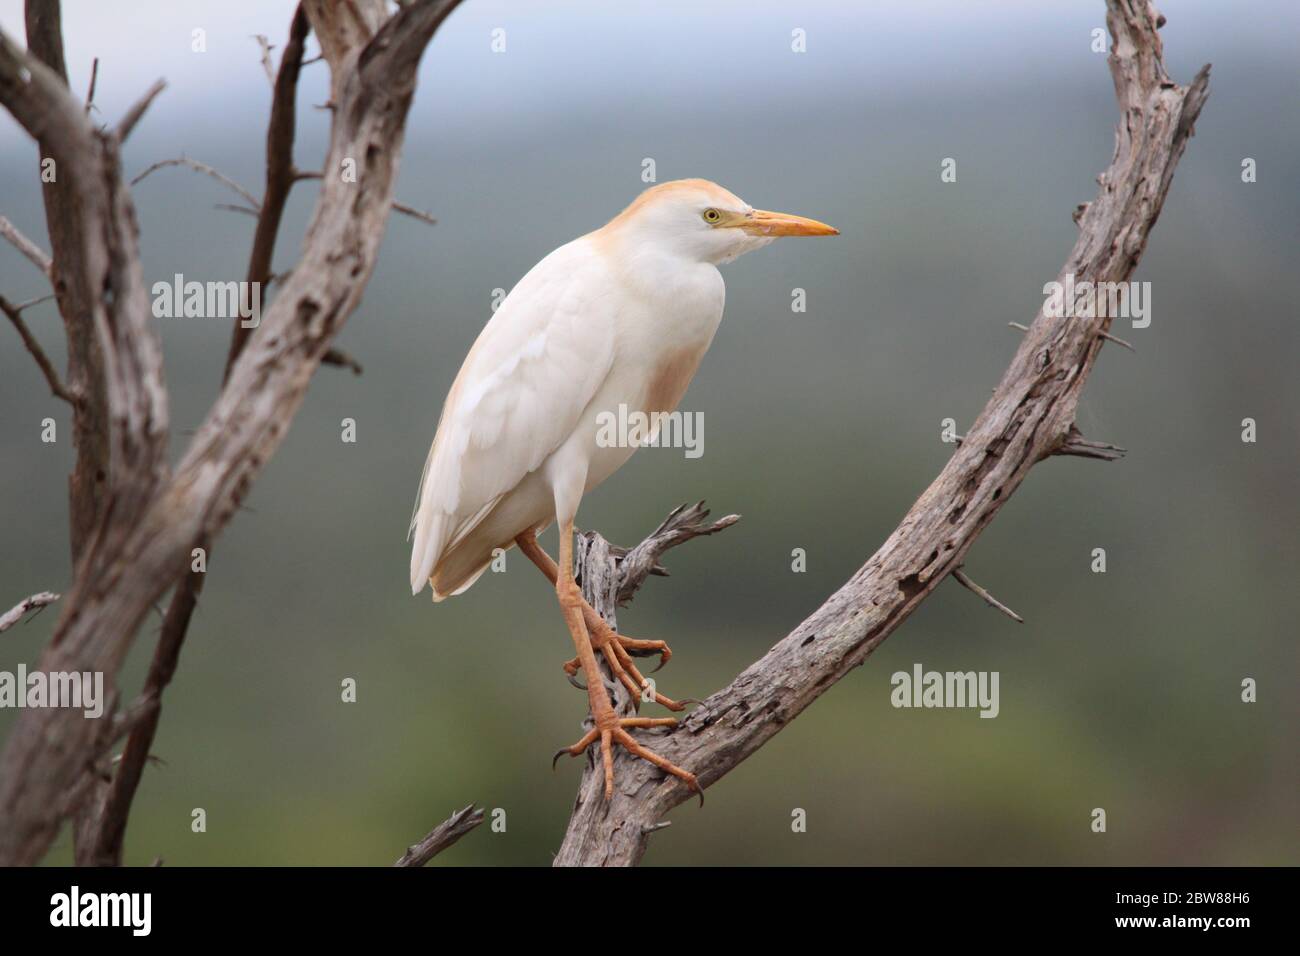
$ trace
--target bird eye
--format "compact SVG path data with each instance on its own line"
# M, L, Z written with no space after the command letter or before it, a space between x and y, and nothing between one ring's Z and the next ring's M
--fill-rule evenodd
M708 208L702 214L705 222L711 224L716 224L721 220L722 216L721 212L715 208Z

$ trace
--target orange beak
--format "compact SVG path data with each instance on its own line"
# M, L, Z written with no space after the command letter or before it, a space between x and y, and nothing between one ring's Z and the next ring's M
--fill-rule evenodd
M736 224L747 234L759 236L782 237L790 236L803 237L839 235L839 229L819 221L795 215L755 209L750 217L747 217Z

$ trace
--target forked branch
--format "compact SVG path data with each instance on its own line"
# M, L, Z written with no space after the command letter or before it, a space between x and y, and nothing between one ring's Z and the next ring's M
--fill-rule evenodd
M449 847L484 821L484 810L475 808L472 804L454 813L445 821L436 827L417 843L409 847L403 855L392 865L396 867L423 867L435 856Z
M148 103L147 95L113 133L95 129L59 74L0 33L0 101L58 163L60 192L76 204L75 261L65 257L63 280L82 298L107 361L102 362L109 417L106 502L76 563L76 576L51 640L36 665L42 671L102 671L106 695L116 695L115 676L141 622L159 596L187 570L194 542L213 540L224 528L287 432L313 374L343 323L355 308L372 271L393 198L393 187L419 61L433 34L459 0L415 0L389 16L383 0L354 0L346 5L364 10L362 30L338 22L332 3L304 3L309 15L322 10L323 23L314 25L331 66L335 105L324 169L342 169L345 159L355 163L355 182L332 176L324 179L299 257L244 348L238 351L220 395L172 471L166 453L167 419L161 357L141 272L131 198L121 174L118 145ZM103 734L77 712L67 709L23 710L0 757L0 866L39 861L70 811L86 768L94 764ZM29 38L57 33L57 15L50 30L29 32Z
M655 739L654 748L664 758L695 773L706 787L731 771L875 650L944 579L960 567L972 545L1038 461L1058 453L1117 458L1117 448L1083 440L1073 425L1078 398L1099 353L1111 318L1050 318L1040 309L996 390L944 469L875 554L807 619L726 687L704 700L673 733ZM1109 63L1121 112L1113 161L1101 177L1097 199L1076 211L1080 235L1058 278L1073 274L1076 281L1127 282L1141 255L1208 92L1208 66L1186 87L1175 85L1165 73L1157 28L1164 20L1146 0L1108 0L1107 20L1113 42ZM662 816L691 795L682 783L619 751L614 799L604 801L601 774L586 770L556 865L635 865Z

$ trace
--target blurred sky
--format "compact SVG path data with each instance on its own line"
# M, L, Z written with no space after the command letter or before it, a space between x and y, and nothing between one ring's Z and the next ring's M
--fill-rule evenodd
M648 449L584 502L580 523L630 545L680 502L701 498L745 517L734 529L670 553L671 579L653 579L619 620L631 635L668 638L677 652L659 684L671 696L704 697L765 651L865 561L949 457L939 422L971 423L1017 346L1007 321L1028 322L1075 239L1070 215L1111 157L1116 110L1105 58L1089 49L1105 8L1098 2L624 3L466 0L426 52L402 161L398 197L439 217L436 227L394 217L366 296L339 339L366 374L320 371L285 443L220 541L163 720L127 838L129 863L387 863L432 825L469 800L507 811L506 833L475 832L443 862L545 864L558 842L578 778L576 761L551 774L548 755L578 735L585 702L558 670L572 649L548 587L518 555L460 599L435 607L406 588L406 521L442 399L498 288L508 288L548 250L603 223L640 191L642 158L655 158L659 180L705 175L756 204L830 220L844 232L836 241L779 243L727 267L727 317L682 407L705 415L704 457ZM971 551L967 570L1027 619L1018 626L946 583L875 655L710 793L706 810L683 806L653 843L647 863L1243 864L1297 862L1297 430L1297 267L1300 7L1290 2L1164 2L1167 67L1180 83L1212 60L1211 93L1136 278L1153 283L1151 328L1114 330L1138 349L1105 348L1079 411L1084 433L1131 449L1119 464L1062 459L1041 464ZM114 122L156 77L169 82L125 149L127 173L185 153L260 191L269 89L252 33L284 43L292 2L68 2L63 25L73 88L82 95L99 56L98 117ZM0 329L0 606L68 583L66 479L72 459L69 418L10 329ZM135 187L147 280L242 278L253 220L212 208L232 197L209 179L169 168ZM177 456L212 402L230 332L223 320L161 320ZM1001 716L891 708L889 676L918 662L930 669L1000 671ZM0 116L0 211L47 247L32 143ZM315 169L327 134L325 65L304 68L296 163ZM0 640L0 670L33 661L57 618L52 609ZM0 245L0 293L17 302L47 291L29 263ZM315 190L297 186L281 233L276 268L292 264ZM49 303L27 314L37 335L63 364L60 322ZM124 684L138 687L158 624L146 622ZM21 3L0 0L0 29L22 38ZM1260 680L1259 703L1239 702L1242 678ZM60 423L56 445L38 441L44 416ZM208 833L190 833L191 808L208 810ZM1089 831L1092 808L1107 808L1109 833ZM790 313L791 288L807 289L808 313ZM939 183L942 158L958 160L957 183ZM339 441L342 418L358 420L358 443ZM342 678L358 680L358 703L339 701ZM1241 183L1242 157L1258 160L1258 183ZM1108 573L1090 572L1093 548L1107 548ZM1258 443L1239 440L1245 416L1258 420ZM791 549L808 551L807 573L790 572ZM808 811L807 833L790 832L792 809ZM790 52L793 28L807 30L807 53ZM492 29L505 29L506 53L490 52ZM207 53L191 52L193 29L206 30ZM71 859L66 835L51 859Z

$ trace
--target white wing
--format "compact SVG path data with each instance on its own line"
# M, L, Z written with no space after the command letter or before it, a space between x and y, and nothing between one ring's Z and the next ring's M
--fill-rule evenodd
M473 529L502 497L539 466L571 435L582 413L608 375L613 359L615 282L601 262L601 255L583 238L556 249L530 270L501 304L476 341L451 388L422 477L411 526L414 536L410 568L412 591L417 594L428 581L440 557Z

